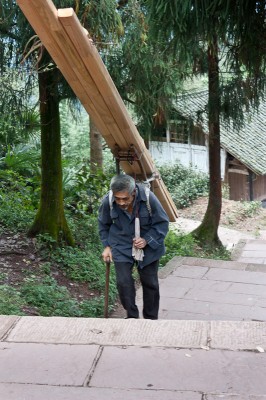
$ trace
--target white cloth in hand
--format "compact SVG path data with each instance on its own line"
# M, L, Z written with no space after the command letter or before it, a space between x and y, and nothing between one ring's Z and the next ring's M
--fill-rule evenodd
M136 248L133 244L132 251L132 256L138 261L142 261L144 257L144 253L143 249ZM136 217L135 220L135 237L137 240L140 236L140 221L138 217Z

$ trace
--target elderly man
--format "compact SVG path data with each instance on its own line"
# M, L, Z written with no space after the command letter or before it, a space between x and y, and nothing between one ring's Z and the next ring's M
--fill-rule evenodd
M158 273L159 259L165 252L164 239L168 231L169 219L158 199L152 192L147 191L143 185L136 184L132 176L120 174L112 178L110 186L111 192L104 197L99 210L99 234L104 247L102 255L104 261L110 260L114 262L119 296L122 304L127 313L127 318L139 318L139 310L135 303L136 290L132 273L134 264L136 263L143 291L143 317L147 319L158 319L159 305L159 290Z

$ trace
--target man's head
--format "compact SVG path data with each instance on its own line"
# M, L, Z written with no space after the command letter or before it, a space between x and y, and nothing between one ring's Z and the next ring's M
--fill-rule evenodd
M135 196L135 181L131 176L127 175L124 175L120 174L122 175L117 175L113 177L111 181L110 188L113 192L114 197L115 201L119 207L125 210L127 210L133 203Z

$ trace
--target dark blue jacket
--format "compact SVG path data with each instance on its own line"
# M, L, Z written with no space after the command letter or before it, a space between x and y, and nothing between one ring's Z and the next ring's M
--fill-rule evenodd
M113 201L111 211L110 209L108 193L104 198L100 207L98 217L100 238L104 247L110 246L112 250L113 260L119 262L133 262L132 252L133 240L135 233L135 220L136 210L138 210L140 221L140 236L146 240L147 244L144 250L144 260L138 264L141 268L160 258L165 252L164 239L168 231L169 225L169 220L167 215L161 204L155 195L151 191L149 194L149 201L151 208L151 216L147 207L147 200L144 187L137 185L137 194L131 218Z

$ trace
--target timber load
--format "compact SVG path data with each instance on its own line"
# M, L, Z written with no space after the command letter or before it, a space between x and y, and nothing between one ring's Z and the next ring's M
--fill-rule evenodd
M82 26L72 8L57 9L51 0L16 0L19 6L43 44L88 113L114 155L126 173L142 180L152 180L152 189L160 201L172 222L176 221L177 215L177 210L173 201L155 166L150 153L133 122L97 50L87 32Z

